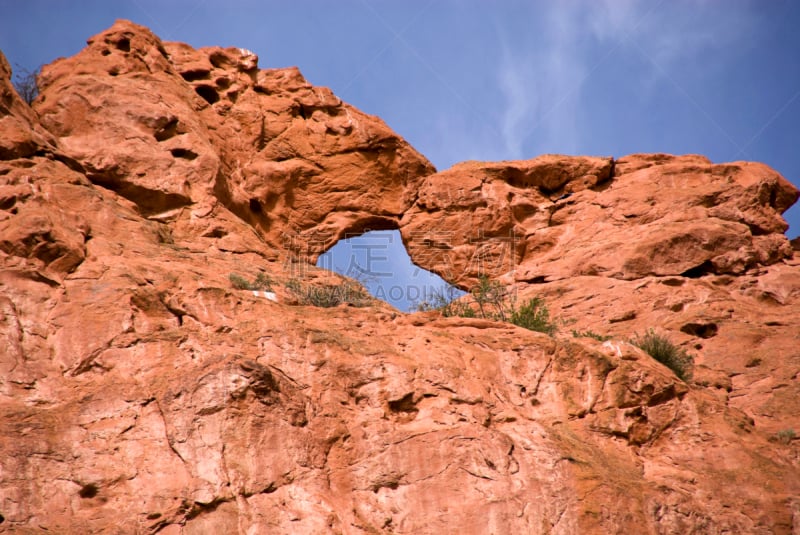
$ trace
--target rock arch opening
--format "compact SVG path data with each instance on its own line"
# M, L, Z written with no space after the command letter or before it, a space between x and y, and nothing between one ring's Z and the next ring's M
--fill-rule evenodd
M374 297L381 299L402 311L414 311L420 303L433 301L436 295L445 296L448 300L465 294L439 276L415 265L407 253L400 234L399 230L368 231L356 236L347 236L318 258L316 266L359 280Z

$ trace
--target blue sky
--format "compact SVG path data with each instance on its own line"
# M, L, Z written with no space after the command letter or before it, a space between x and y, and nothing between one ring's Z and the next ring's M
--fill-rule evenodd
M148 26L164 40L179 40L195 46L242 46L259 54L261 68L297 65L312 84L328 86L340 97L368 113L378 115L441 169L466 159L492 160L530 158L543 153L623 156L635 152L701 153L718 162L746 159L765 162L800 186L800 3L794 0L658 1L601 0L523 1L434 0L393 2L368 0L292 1L112 1L0 0L0 47L12 63L30 68L79 51L87 39L123 17ZM800 235L800 205L787 212L790 238Z

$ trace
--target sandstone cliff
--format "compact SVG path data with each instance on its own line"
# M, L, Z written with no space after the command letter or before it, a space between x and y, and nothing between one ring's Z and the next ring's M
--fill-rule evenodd
M340 101L328 89L310 86L294 68L260 70L255 55L243 49L199 49L161 41L145 28L121 21L90 40L82 53L44 68L38 100L30 108L12 91L8 63L0 56L0 439L0 532L19 533L790 533L800 532L800 449L790 430L800 431L800 259L784 235L783 213L798 197L797 189L763 163L713 164L701 156L635 155L615 159L546 156L523 162L463 163L441 173L382 122ZM467 288L484 272L526 295L542 295L563 325L554 337L483 319L444 318L434 312L402 314L380 301L326 308L305 305L286 285L340 284L342 279L308 264L344 235L368 229L399 228L414 261ZM687 383L626 340L653 326L695 355L695 377ZM231 284L230 276L271 278L277 301ZM608 342L571 336L572 329L612 336Z

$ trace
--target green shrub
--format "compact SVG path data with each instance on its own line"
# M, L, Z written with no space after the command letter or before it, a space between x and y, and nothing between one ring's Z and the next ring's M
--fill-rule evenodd
M229 276L229 280L235 289L245 290L270 291L272 282L268 275L261 273L258 274L253 282L248 281L247 279L237 274L231 273Z
M345 301L342 295L342 287L333 285L324 285L320 286L308 286L305 291L305 298L310 305L326 308L337 306Z
M549 311L543 300L537 297L529 300L517 309L514 298L509 290L497 281L491 281L483 275L467 296L457 299L447 299L444 291L435 292L431 300L421 303L417 308L421 311L437 310L445 317L462 317L487 319L497 321L508 322L527 329L552 335L557 329L556 323L550 319Z
M512 305L509 321L515 325L534 331L540 332L551 335L556 331L557 327L555 323L550 320L549 311L543 300L537 297L529 300L516 310Z
M581 332L576 330L572 330L573 337L577 338L586 337L594 339L601 342L606 341L611 339L611 336L601 335L590 330L585 331Z
M470 292L473 299L478 308L480 317L487 319L492 319L500 321L508 321L507 301L509 300L509 291L497 281L491 281L485 276L481 276L477 285Z
M778 432L770 438L770 441L777 442L784 444L790 444L792 440L796 439L796 432L792 429L785 429Z
M638 347L669 368L681 379L686 381L692 377L693 357L671 342L666 336L658 334L651 328L645 335L641 336L638 335L629 342Z
M260 272L256 277L253 283L254 289L259 290L268 291L272 289L272 282L270 277L264 273Z

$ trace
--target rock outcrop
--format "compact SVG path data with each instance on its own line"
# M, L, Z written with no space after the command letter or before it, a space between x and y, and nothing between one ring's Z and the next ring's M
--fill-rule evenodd
M428 268L467 288L481 275L501 276L513 271L513 280L529 283L550 282L578 276L601 276L630 281L649 276L684 276L694 278L707 274L739 274L759 266L768 266L793 257L793 248L784 234L788 227L781 215L798 199L798 190L768 166L747 161L713 165L706 157L642 154L618 159L556 156L550 155L527 161L491 163L467 162L423 179L415 205L403 216L402 231L412 257Z
M0 532L25 533L787 533L800 531L800 457L793 431L800 430L800 258L785 238L781 213L798 198L796 189L765 165L743 162L715 165L698 156L636 155L618 159L548 156L524 162L465 163L438 174L427 161L382 123L306 82L296 69L259 70L254 54L240 49L200 49L161 41L148 30L121 20L76 55L47 66L32 110L12 92L8 65L0 55L0 404ZM554 337L483 319L442 318L435 312L404 314L377 300L329 308L304 305L292 290L299 285L339 284L343 280L308 263L340 237L369 228L400 228L413 260L466 287L484 272L516 288L520 296L542 295L565 324ZM651 327L659 328L696 356L695 378L687 383L625 340ZM271 280L277 302L228 278ZM568 334L572 328L612 336L604 342Z
M296 68L258 70L258 57L245 49L217 47L197 50L180 43L163 43L146 28L120 22L111 29L88 40L88 47L72 58L62 59L44 68L40 79L41 95L35 106L43 126L57 138L59 147L80 163L91 181L133 202L141 214L162 220L180 219L186 208L208 211L221 204L254 227L269 246L286 248L287 242L311 261L345 235L372 229L391 228L412 202L418 179L434 171L431 164L375 117L368 116L339 100L329 89L310 85Z

